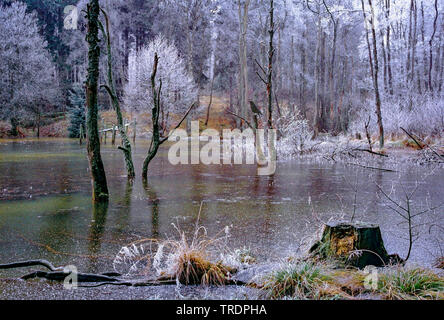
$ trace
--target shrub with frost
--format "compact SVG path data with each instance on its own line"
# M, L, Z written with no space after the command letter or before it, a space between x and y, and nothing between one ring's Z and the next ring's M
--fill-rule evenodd
M277 152L282 157L287 158L302 154L309 151L313 148L313 144L312 139L313 133L309 125L308 120L303 117L298 110L293 115L289 109L288 111L277 120L278 126L280 129L281 138L277 145Z
M384 129L387 137L391 134L397 134L402 133L401 127L405 129L421 136L441 136L444 130L444 96L432 96L428 94L412 96L388 97L382 102L382 113ZM369 103L369 106L361 106L356 112L350 128L352 132L360 132L365 133L365 123L371 118L369 128L370 134L377 134L378 130L375 112L370 106L373 104Z

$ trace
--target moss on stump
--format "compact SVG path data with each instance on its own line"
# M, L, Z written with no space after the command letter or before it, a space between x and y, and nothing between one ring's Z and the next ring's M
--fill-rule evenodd
M354 266L360 268L370 265L379 267L391 263L398 263L403 261L396 255L388 255L384 245L379 226L374 224L362 223L353 223L333 222L325 225L323 234L321 240L315 243L310 249L310 253L322 259L331 258L337 259L343 261L348 265Z

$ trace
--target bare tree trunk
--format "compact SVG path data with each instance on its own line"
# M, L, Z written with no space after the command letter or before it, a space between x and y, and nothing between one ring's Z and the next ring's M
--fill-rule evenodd
M429 43L429 68L428 79L429 87L430 91L433 91L432 77L433 61L433 49L432 44L433 46L433 40L436 33L437 26L438 12L438 0L435 0L434 6L435 10L435 14L433 26L433 32L430 38Z
M144 161L142 171L142 178L145 183L148 177L148 167L150 163L155 157L160 147L164 142L168 141L169 133L164 137L161 137L160 131L160 127L159 123L161 99L162 85L162 79L157 89L156 82L156 77L158 69L158 64L159 60L157 52L154 57L153 71L152 72L151 77L152 103L152 125L153 129L151 142L149 147L147 156ZM193 103L180 121L170 132L178 128L189 115L193 108L197 103Z
M241 1L239 0L238 5L239 31L239 61L240 65L239 82L239 112L241 116L245 118L247 113L248 101L248 80L247 57L247 49L246 36L248 28L248 14L249 10L250 0L245 0L243 7Z
M305 119L306 117L307 119L306 100L305 94L306 86L306 80L305 76L307 69L307 63L305 45L304 43L301 43L301 56L302 72L300 75L301 87L300 94L301 96L300 101L302 113ZM303 31L303 37L301 38L305 39L306 34L306 30Z
M269 41L268 63L267 86L268 108L268 128L271 129L273 128L273 96L272 98L273 90L272 80L273 74L273 63L274 49L273 45L274 29L274 0L270 0L270 9L269 13L270 17L269 36L270 34Z
M320 72L320 64L319 60L320 54L321 32L322 32L321 28L321 18L318 13L317 28L317 37L315 53L315 77L314 75L315 81L315 105L314 126L313 124L314 130L314 134L313 138L316 138L318 135L321 127L320 122L321 112L320 108L321 104L319 100Z
M295 59L294 40L294 36L291 36L291 41L290 68L290 90L289 94L290 94L291 105L291 109L293 113L295 112L296 96L295 92L296 88L296 81L295 76L296 78L295 69Z
M391 58L391 39L390 41L391 35L391 26L389 22L390 20L390 1L392 0L386 0L386 21L387 25L386 30L387 55L387 66L388 78L389 92L392 96L393 94L393 79L392 75Z
M88 69L86 87L87 121L86 120L87 130L87 146L89 165L92 177L92 196L94 202L107 201L109 197L106 176L100 152L100 143L98 129L98 91L99 69L100 50L98 34L99 28L99 19L100 11L99 0L90 0L87 10L88 30L86 39L89 45L88 58Z
M335 20L333 15L324 1L323 3L325 8L330 16L331 21L333 26L333 33L331 59L329 70L328 79L329 102L330 106L329 111L330 120L332 123L331 129L335 127L334 118L335 110L335 101L334 84L333 77L335 65L336 51L337 35L338 25L338 21Z
M108 93L113 107L116 113L118 126L120 135L121 136L122 144L119 148L123 152L125 160L127 171L127 178L132 181L135 177L135 173L134 166L132 158L132 151L131 144L128 138L123 121L123 117L121 111L119 99L118 99L113 79L112 70L112 51L111 46L110 31L109 20L108 16L104 10L101 10L105 18L105 28L103 31L105 39L106 37L108 64L107 62L108 72L107 70L108 85L104 86ZM106 132L104 132L105 136L105 145L106 143Z
M379 70L378 58L376 33L375 26L375 18L374 9L372 5L372 0L367 0L371 11L371 18L370 22L372 35L373 51L373 60L371 58L371 52L369 52L371 68L372 72L375 71L372 75L375 94L376 111L378 127L379 127L379 139L380 149L384 148L384 130L382 121L381 102L378 82ZM368 39L367 19L365 9L364 0L361 0L362 7L364 18L366 30L367 37ZM371 62L374 61L374 66Z
M414 85L414 84L416 56L417 36L417 9L416 0L412 0L413 9L413 19L412 40L412 49L411 64L412 62L411 69L411 74L412 90Z
M210 116L210 111L212 103L213 97L214 80L214 76L213 75L211 82L210 96L209 103L207 109L207 113L206 117L205 126L208 126L208 124Z
M211 83L210 94L210 98L209 103L207 109L207 114L205 124L205 126L208 126L208 124L210 116L210 111L212 103L213 97L214 82L215 76L215 62L216 64L215 53L217 44L216 39L217 41L217 33L215 27L215 23L214 18L210 21L211 27L211 46L210 71Z
M425 20L423 0L422 2L421 0L421 36L423 51L423 58L424 78L424 85L425 91L429 91L428 73L427 62L427 57L425 41L425 23L424 18Z

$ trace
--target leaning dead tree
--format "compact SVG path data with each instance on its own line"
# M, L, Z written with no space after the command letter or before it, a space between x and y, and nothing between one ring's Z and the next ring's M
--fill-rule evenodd
M162 80L160 80L159 86L157 89L156 81L156 77L158 69L159 58L156 52L154 58L153 70L151 75L152 103L152 137L147 156L144 161L143 165L142 176L143 180L146 181L148 174L148 167L150 163L156 155L161 145L168 140L170 134L169 133L162 137L161 134L161 127L159 122L161 106ZM194 102L186 112L182 119L179 122L170 132L170 133L179 127L187 117L196 104Z
M107 71L108 85L102 85L103 88L105 88L109 95L111 103L116 113L118 129L121 137L122 145L117 148L123 151L126 166L127 170L127 176L129 180L133 180L135 177L135 172L132 157L131 144L128 138L122 114L113 79L112 68L112 55L110 33L109 23L109 19L107 14L102 8L102 12L105 18L105 28L101 23L100 25L103 35L106 40L107 50L107 56L108 60L107 67Z
M100 11L99 0L91 0L87 7L87 11L88 29L86 37L89 46L88 57L88 68L86 86L86 98L87 112L86 127L87 149L90 170L92 181L92 195L93 201L108 201L109 195L106 176L100 152L100 142L98 130L98 91L99 71L100 49L98 32L99 30L99 19Z

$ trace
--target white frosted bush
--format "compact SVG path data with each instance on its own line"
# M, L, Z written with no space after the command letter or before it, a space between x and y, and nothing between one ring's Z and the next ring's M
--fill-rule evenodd
M280 132L282 136L277 145L277 151L281 158L289 158L298 154L302 154L312 149L313 145L312 139L313 133L309 125L308 120L302 117L299 112L293 114L292 115L290 110L277 121Z

